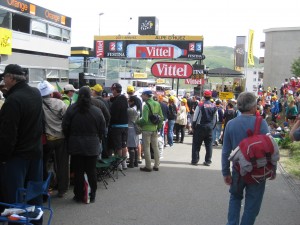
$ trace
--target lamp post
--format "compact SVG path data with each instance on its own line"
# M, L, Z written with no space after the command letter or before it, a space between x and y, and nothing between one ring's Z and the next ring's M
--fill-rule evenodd
M99 34L98 34L100 37L100 19L103 14L104 16L104 13L99 13Z

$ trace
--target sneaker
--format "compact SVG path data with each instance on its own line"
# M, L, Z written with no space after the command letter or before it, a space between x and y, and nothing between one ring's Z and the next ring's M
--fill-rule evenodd
M57 195L58 198L63 198L65 196L66 192L58 192Z
M199 164L197 163L191 163L191 165L197 166Z
M153 167L154 172L155 171L159 171L159 168L157 167Z
M216 141L213 143L217 146L218 146L218 142Z
M211 163L207 162L203 162L203 165L208 166L210 166Z
M169 146L171 145L168 144L164 145L164 147L171 147Z
M149 169L145 167L140 167L140 171L147 172L151 172L152 170L153 169Z

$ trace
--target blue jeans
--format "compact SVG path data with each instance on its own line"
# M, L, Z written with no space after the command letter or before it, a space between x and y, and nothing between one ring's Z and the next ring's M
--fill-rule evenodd
M173 136L174 136L173 132L175 121L176 120L168 120L168 131L167 135L168 141L168 143L171 147L173 144Z
M221 134L222 124L223 123L217 123L214 129L213 128L212 140L213 144L216 140L216 139L218 140Z
M202 143L204 140L205 147L206 149L205 162L209 163L213 162L211 161L212 155L212 129L210 125L197 125L193 132L192 151L192 159L191 163L194 164L198 163L199 161L199 154Z
M258 184L245 184L237 171L233 167L232 176L232 183L229 190L230 194L229 206L228 217L228 221L227 225L253 225L257 216L259 213L264 193L265 189L265 182ZM244 188L245 190L245 201L244 212L240 223L240 213L242 200L244 196Z

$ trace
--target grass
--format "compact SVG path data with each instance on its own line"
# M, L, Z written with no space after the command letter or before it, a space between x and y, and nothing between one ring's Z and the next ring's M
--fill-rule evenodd
M294 142L289 145L289 149L280 149L280 162L283 167L286 171L286 172L295 178L300 180L300 142Z

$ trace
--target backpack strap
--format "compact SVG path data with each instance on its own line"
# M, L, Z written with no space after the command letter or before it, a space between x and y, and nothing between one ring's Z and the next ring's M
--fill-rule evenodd
M261 116L257 116L256 119L254 129L254 133L252 134L260 134L260 129L261 123L263 118Z
M250 137L250 136L260 134L260 128L262 120L263 119L262 116L256 116L255 124L254 127L254 131L253 131L250 129L247 130L247 136Z

